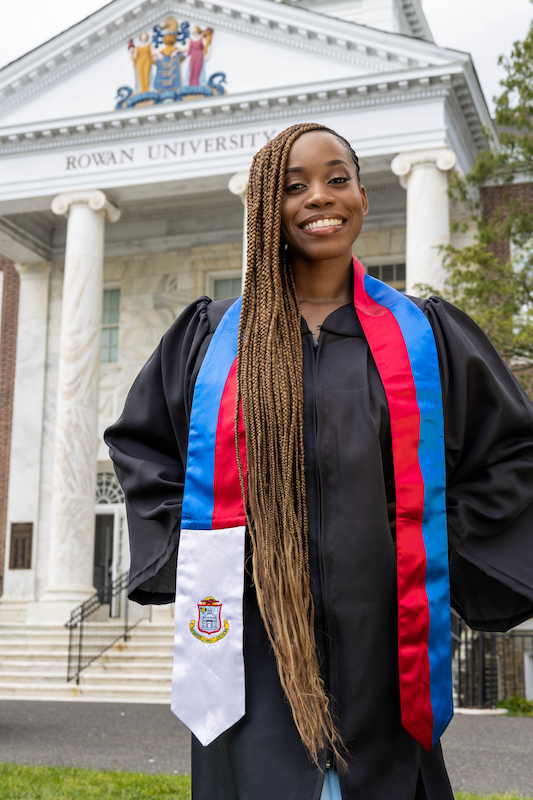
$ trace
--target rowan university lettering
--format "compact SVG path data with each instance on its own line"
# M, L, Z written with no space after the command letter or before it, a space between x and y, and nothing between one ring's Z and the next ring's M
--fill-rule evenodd
M134 147L129 149L113 150L108 150L89 153L82 153L78 155L70 156L65 157L67 161L66 166L66 170L76 169L85 170L94 167L107 167L127 163L132 163L134 160Z
M229 134L217 136L192 138L187 140L179 140L148 144L141 146L78 153L66 156L66 171L83 171L135 164L150 163L163 160L178 160L184 158L188 159L205 155L247 149L257 150L276 135L276 130L259 131Z

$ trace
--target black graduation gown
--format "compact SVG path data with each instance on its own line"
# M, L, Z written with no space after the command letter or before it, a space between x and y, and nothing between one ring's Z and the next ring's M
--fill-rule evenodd
M340 778L343 800L451 800L452 796L439 745L427 754L400 725L397 656L397 611L394 543L389 526L386 505L392 474L389 416L384 390L354 308L351 304L334 311L323 323L317 348L304 320L302 324L305 407L304 426L311 576L321 670L348 750L349 772ZM444 398L452 604L474 628L502 631L533 615L533 406L479 328L464 314L438 298L416 301L431 321L438 347ZM195 379L212 334L231 301L212 302L203 297L189 306L171 327L133 385L120 420L107 431L106 438L126 499L131 546L130 597L142 603L164 603L173 601L189 415ZM206 748L192 737L193 800L319 800L323 775L307 758L284 697L250 580L246 576L244 601L246 716Z

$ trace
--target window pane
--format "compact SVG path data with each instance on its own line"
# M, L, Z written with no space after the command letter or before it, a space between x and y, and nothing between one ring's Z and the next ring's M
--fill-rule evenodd
M225 299L231 297L230 290L230 279L216 279L214 282L214 300L218 300Z
M117 307L115 308L110 308L108 311L107 319L104 319L104 324L118 325L119 321L119 308Z
M231 296L239 296L241 293L241 276L231 278Z
M101 363L116 363L118 360L118 337L119 331L118 327L110 327L106 328L103 328L101 334Z
M396 267L396 280L399 281L405 281L406 277L406 268L405 264L398 264Z
M392 282L394 279L394 270L393 265L384 265L382 268L382 280L385 282Z
M120 296L120 289L115 289L113 290L104 290L103 305L103 325L114 324L119 324Z
M380 278L380 267L378 266L376 267L368 267L367 271L369 275L375 278Z
M101 363L116 363L118 359L119 321L120 311L120 289L104 290L103 297L103 326L101 334Z

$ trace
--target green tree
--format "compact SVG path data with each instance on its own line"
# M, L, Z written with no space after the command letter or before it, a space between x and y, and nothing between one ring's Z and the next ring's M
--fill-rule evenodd
M509 59L501 55L499 62L505 68L506 76L501 82L502 92L495 100L495 121L498 134L497 140L491 131L486 131L490 146L480 152L473 167L465 177L455 176L450 187L451 196L468 205L475 232L473 243L459 249L451 245L443 249L444 260L448 270L448 278L443 295L465 311L479 324L528 390L533 393L533 22L525 39L515 43ZM483 187L502 185L502 201L495 210L488 212L483 206ZM526 191L517 191L516 184L529 184ZM506 242L510 243L510 248L500 246ZM508 257L501 256L507 249ZM426 292L431 287L422 287Z

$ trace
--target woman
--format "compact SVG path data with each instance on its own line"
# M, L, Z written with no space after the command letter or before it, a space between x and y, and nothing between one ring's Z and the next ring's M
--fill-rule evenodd
M533 615L531 536L533 521L533 408L481 331L462 313L440 299L410 300L364 274L350 254L369 208L357 158L347 141L319 124L303 124L285 130L254 156L248 193L248 266L242 301L197 300L178 318L134 383L121 418L105 436L126 495L132 554L130 597L142 603L172 602L175 594L176 558L179 543L173 707L192 729L193 800L330 800L452 800L438 738L450 718L448 544L452 604L474 627L503 630ZM241 604L244 618L244 669L239 654Z
M204 65L209 56L208 50L211 42L213 30L209 28L202 30L199 26L195 25L192 29L187 45L188 49L185 54L190 56L188 86L197 86L204 85L203 75Z
M146 92L150 90L150 82L152 66L155 59L149 39L149 35L146 31L142 31L139 36L139 42L136 47L130 39L129 48L130 55L134 64L136 75L136 87L138 93Z

